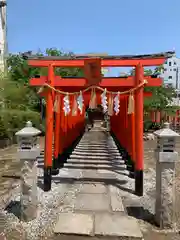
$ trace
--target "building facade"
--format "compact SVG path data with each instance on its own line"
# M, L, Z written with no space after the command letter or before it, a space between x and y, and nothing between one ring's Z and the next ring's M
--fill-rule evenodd
M173 87L177 89L180 89L180 59L175 56L175 55L171 58L167 59L165 63L164 64L164 69L162 73L161 74L162 79L163 77L164 83L164 84L170 87Z

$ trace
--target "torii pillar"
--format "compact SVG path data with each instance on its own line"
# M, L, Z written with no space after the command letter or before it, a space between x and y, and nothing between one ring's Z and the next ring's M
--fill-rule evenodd
M141 196L143 195L143 176L144 162L143 155L144 157L143 140L143 102L144 100L143 95L144 87L142 86L135 91L135 191L136 195ZM144 79L144 70L142 65L138 64L136 67L135 72L135 78L136 86L140 85L139 84L143 83Z

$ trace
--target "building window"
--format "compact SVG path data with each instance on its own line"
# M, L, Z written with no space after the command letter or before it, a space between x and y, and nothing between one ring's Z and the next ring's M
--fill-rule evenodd
M176 62L174 60L174 65L176 65Z
M176 68L174 68L174 71L176 71Z
M170 60L169 62L169 66L173 65L172 64Z
M170 79L172 79L172 76L167 77Z
M167 71L166 67L165 69L164 67L164 71Z
M169 70L172 71L172 69Z

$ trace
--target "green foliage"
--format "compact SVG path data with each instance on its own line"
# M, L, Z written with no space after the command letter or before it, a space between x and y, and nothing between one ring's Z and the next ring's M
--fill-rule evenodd
M149 76L153 74L153 71L150 69L144 69L144 76ZM131 76L135 76L135 68L134 68L130 71L129 75Z
M37 94L31 90L28 86L12 80L11 79L9 76L7 77L2 76L0 80L1 92L1 102L3 99L3 103L0 108L13 109L26 110L31 109L33 110L35 104L37 104L38 100Z
M144 108L145 112L148 112L152 110L163 110L169 114L170 115L176 114L175 113L178 108L179 107L173 106L169 107L168 105L172 100L173 96L174 98L176 94L175 91L175 89L171 88L167 88L163 85L159 87L145 87L144 90L146 92L150 92L152 93L152 97L150 97L144 98ZM163 65L156 67L154 70L150 69L144 69L144 76L152 76L150 75L158 76L163 70ZM135 69L133 69L130 71L130 75L135 75Z
M39 97L37 93L37 88L29 86L29 79L33 77L38 75L47 76L47 68L36 68L28 66L28 62L24 59L22 54L20 53L18 54L10 54L7 60L8 73L5 77L2 73L0 76L0 139L7 138L12 138L15 132L19 130L25 126L25 122L29 120L39 129L44 132L44 123L40 119L40 114ZM81 69L77 68L55 68L55 74L64 77L82 77L83 73ZM40 51L37 52L36 55L41 56L60 56L65 58L68 57L72 57L75 55L72 53L65 53L55 48L47 48L44 54Z
M18 88L19 88L19 94L22 98L21 104L25 105L27 109L28 108L36 110L39 108L39 99L37 93L37 89L33 87L29 86L29 79L33 77L38 75L47 76L47 68L37 68L28 66L27 60L24 59L21 53L17 54L10 54L7 60L8 69L9 77L11 81L10 85L12 85L11 90L9 90L9 86L5 88L8 93L9 100L13 98L9 96L13 94L13 91L17 93L18 93L18 89L17 89L16 91L14 87L16 83ZM64 77L82 77L83 73L81 69L77 68L56 68L55 70L55 74ZM39 51L36 55L41 56L58 56L66 58L68 57L72 57L75 55L72 53L64 53L61 51L55 48L50 48L46 49L45 54L44 54Z
M14 110L5 109L1 109L0 112L0 139L8 138L11 139L17 131L25 127L25 123L28 121L32 121L33 125L39 129L41 129L40 120L40 114L37 112L28 110L24 111L22 110L18 110L12 109Z
M145 87L144 90L146 92L150 92L152 93L152 97L148 97L144 98L144 130L145 132L151 130L153 131L161 128L163 123L163 121L160 123L153 123L149 117L149 114L146 114L151 111L155 111L157 110L166 113L170 116L172 116L176 114L177 109L180 107L176 106L169 106L169 104L176 95L175 90L176 89L171 88L167 88L163 85L159 87ZM164 69L163 65L156 67L154 70L150 69L144 69L144 76L159 76L162 72ZM133 76L135 75L135 69L130 70L130 75Z
M153 132L157 130L162 128L163 127L163 123L162 122L160 123L153 122L149 119L147 120L145 120L144 123L144 132L149 132L151 130Z
M29 67L27 61L23 59L22 54L18 53L20 54L10 54L8 57L7 62L8 72L11 77L11 78L13 81L27 85L28 85L29 79L30 78L34 76L39 74L40 72L41 71L37 68L35 68Z
M164 70L164 66L163 65L159 65L161 66L156 67L154 71L155 76L156 75L160 75Z
M172 98L175 97L175 90L172 88L167 88L163 85L164 86L156 87L145 87L145 92L152 92L152 97L148 97L144 99L144 107L145 111L156 110L166 110L170 111L171 110L173 111L177 109L178 108L172 107L169 109L168 105L171 100L172 102Z
M56 75L58 75L62 77L83 77L83 73L82 69L78 68L66 68L60 67L62 68L56 68L56 72L55 70ZM74 54L72 52L66 53L64 53L60 51L55 48L49 48L47 49L46 50L46 55L51 56L61 56L65 58L74 57Z

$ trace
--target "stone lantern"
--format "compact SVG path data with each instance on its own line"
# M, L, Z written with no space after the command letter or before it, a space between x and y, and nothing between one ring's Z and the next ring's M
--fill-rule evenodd
M38 135L42 132L37 129L33 127L32 128L32 124L29 120L26 124L25 128L22 129L16 133L18 143L18 147L17 154L18 152L18 157L21 163L21 195L20 199L21 203L21 216L22 220L27 221L29 221L35 218L36 218L37 208L37 158L40 154L40 148L38 142Z
M155 218L156 222L160 227L161 229L166 228L173 228L175 224L174 212L175 196L174 188L175 180L175 163L178 159L178 154L175 149L176 140L180 135L169 128L170 124L165 122L164 128L159 130L154 133L157 138L157 148L155 149L156 167L156 195L155 214Z
M18 146L18 150L19 158L21 159L25 159L25 158L29 159L33 159L40 155L40 148L38 142L38 135L42 132L32 126L32 122L28 121L26 124L26 126L15 134L17 137Z

